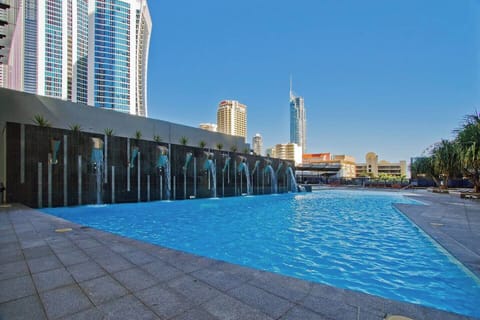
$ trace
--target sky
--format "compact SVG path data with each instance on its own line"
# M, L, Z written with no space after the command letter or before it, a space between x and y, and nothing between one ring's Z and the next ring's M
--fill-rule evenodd
M295 94L304 97L307 116L307 153L327 152L354 156L357 162L364 162L366 152L377 152L380 159L396 162L420 155L433 143L453 137L452 131L460 126L465 115L480 111L479 98L480 61L479 56L480 24L480 0L298 0L294 1L276 0L150 0L148 4L153 22L148 64L148 117L155 118L196 127L203 122L216 123L216 113L219 102L226 99L238 100L247 105L247 143L257 132L263 136L264 148L289 141L289 79L292 74Z

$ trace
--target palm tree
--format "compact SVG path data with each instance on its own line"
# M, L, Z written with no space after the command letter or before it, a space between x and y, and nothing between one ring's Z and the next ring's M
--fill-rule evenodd
M466 177L468 177L474 186L474 192L480 192L480 114L467 115L464 123L461 128L456 130L457 135L456 140L458 147L461 167Z
M51 127L51 125L47 119L42 115L40 114L38 114L34 115L33 123L41 127Z
M451 141L443 139L443 140L435 145L432 151L433 161L435 167L438 174L442 177L443 181L443 188L447 189L448 185L449 179L455 176L459 172L460 164L460 160L458 148L458 144L454 141Z
M134 137L135 139L140 140L142 136L142 132L140 130L136 130Z
M104 130L104 134L108 136L112 136L114 134L114 130L111 128L105 128Z
M158 143L162 142L162 138L158 135L154 134L153 136L153 140Z
M206 143L205 141L201 140L199 143L199 147L203 149L204 148L205 148L207 144Z
M182 136L179 141L181 145L186 146L188 142L188 138L184 136Z
M419 176L424 176L428 178L432 179L437 186L440 186L440 181L439 183L438 176L439 176L434 165L433 156L428 156L430 157L424 157L416 158L412 164L410 170L411 168L412 177L416 178Z
M79 132L83 129L82 128L80 124L70 124L69 126L70 130L72 130L74 132Z
M222 143L218 143L217 142L216 147L218 150L222 150L223 148L223 144Z
M238 148L237 145L233 145L230 147L230 151L232 152L236 152Z

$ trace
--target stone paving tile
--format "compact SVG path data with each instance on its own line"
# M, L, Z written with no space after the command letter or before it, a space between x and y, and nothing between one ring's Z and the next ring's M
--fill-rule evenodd
M48 243L42 239L36 239L34 240L30 240L20 241L20 245L22 249L33 248L44 246Z
M5 320L13 319L18 320L42 320L47 319L46 317L41 303L37 295L32 295L27 297L26 297L9 302L0 304L0 319Z
M100 309L105 313L106 319L117 320L154 320L161 319L152 312L143 304L137 299L134 296L130 295L119 299L112 301L101 306Z
M192 308L192 302L183 295L164 285L158 285L136 293L135 296L141 300L146 305L154 311L160 317L169 319L182 313Z
M206 258L178 251L176 254L170 256L167 260L168 263L181 270L185 272L185 273L189 273L206 267L216 263L216 261L211 259Z
M216 288L222 291L227 291L233 288L239 287L241 285L251 279L251 277L239 274L235 274L234 272L229 272L228 268L226 268L226 271L215 268L215 265L211 265L209 268L205 268L191 273L192 276L203 281Z
M249 319L263 319L265 320L274 319L259 311L229 296L224 294L220 294L220 295L202 305L203 308L210 313L215 316L221 319L236 319L240 320Z
M359 314L358 319L361 320L384 320L386 315L385 313L378 310L366 308L359 308ZM430 318L433 320L433 319L438 320L438 318Z
M302 306L324 316L328 318L333 318L339 320L357 319L358 313L358 308L341 302L337 300L333 300L326 298L309 295L301 303Z
M50 247L48 245L44 245L44 246L35 247L31 248L27 248L23 249L23 255L24 253L26 259L32 259L46 256L53 255L54 254Z
M98 258L94 260L109 273L113 273L124 270L129 269L134 267L134 265L129 262L125 259L117 255L113 255L115 256L111 256L103 258Z
M262 289L266 291L291 301L297 302L303 300L308 294L312 286L312 283L272 273L265 272L261 272L255 275L255 279L250 281L249 284Z
M411 304L402 302L394 301L386 301L385 306L385 310L384 310L386 314L401 315L412 318L417 319L425 319L425 316L422 308L418 308L418 306Z
M301 307L295 307L292 309L285 315L280 318L282 320L332 320L326 317L315 313L311 311Z
M173 267L168 265L165 263L160 261L156 261L142 266L140 267L145 270L152 275L158 280L161 282L168 281L172 279L176 278L184 274L183 272Z
M19 261L2 264L0 264L0 280L3 280L11 278L15 278L29 273L28 267L25 261L21 260Z
M55 256L51 255L50 256L46 256L27 260L31 273L36 273L54 269L57 269L64 266L60 263L60 262Z
M31 279L28 275L26 276L0 281L0 303L1 303L35 294L35 289Z
M85 263L69 266L68 265L67 269L77 282L80 282L97 278L106 274L106 273L99 265L92 261L90 261Z
M101 246L101 243L94 239L80 239L76 241L77 246L83 249L91 248L99 246Z
M62 263L66 266L82 263L88 261L90 258L85 254L81 251L77 250L74 251L64 252L57 253L57 256Z
M55 269L43 272L38 273L33 275L33 279L38 291L41 292L57 288L64 286L73 284L74 280L71 276L69 272L63 268L58 268L60 269Z
M68 287L64 287L41 293L40 296L47 313L48 319L57 319L64 316L76 313L83 310L89 309L93 306L85 295L76 284Z
M114 278L131 291L133 292L145 289L153 286L159 282L156 278L139 268L134 268L114 273L113 276Z
M372 295L355 291L349 290L345 290L344 298L344 302L352 306L359 306L384 313L385 311L385 305L386 299Z
M17 250L5 252L2 253L2 251L0 248L0 263L3 264L20 261L24 261L24 257L21 251L22 250Z
M180 315L171 319L175 320L222 320L218 318L207 312L207 311L200 307L196 307L192 309L191 309Z
M103 312L96 308L92 308L84 311L79 312L75 314L61 318L61 320L106 320L105 316Z
M107 275L102 277L83 282L79 284L83 289L84 291L94 303L97 306L106 302L125 295L129 292L114 279Z
M192 301L194 305L195 304L200 304L213 298L221 293L221 292L202 282L188 275L184 275L167 283L169 287L182 294Z
M133 250L135 251L130 251L121 253L121 257L122 256L130 262L138 266L140 266L153 262L158 261L156 258L142 251L138 250Z
M248 284L245 284L228 292L228 294L232 296L242 302L263 312L271 317L276 319L287 312L290 308L294 307L294 303L274 295L256 287L252 286Z
M103 245L99 245L101 246L97 246L84 249L83 250L87 255L94 259L99 258L105 258L113 256L118 256L117 254L108 247Z
M17 236L13 233L8 234L4 233L0 233L0 245L4 245L9 243L16 242L18 241Z

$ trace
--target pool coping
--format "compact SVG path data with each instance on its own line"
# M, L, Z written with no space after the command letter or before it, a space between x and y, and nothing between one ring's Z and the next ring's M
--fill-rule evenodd
M398 314L415 319L474 319L468 317L409 303L394 301L367 294L297 279L269 272L257 270L162 247L82 226L29 208L19 204L14 204L10 207L0 209L0 318L22 317L35 319L271 319L382 319L388 314ZM428 230L428 220L419 220L423 215L417 211L419 206L397 205L398 209L408 216L420 226L427 224L424 230L440 243L437 233ZM457 246L458 253L452 253L464 264L472 261L462 261L461 246ZM424 194L427 201L437 201Z

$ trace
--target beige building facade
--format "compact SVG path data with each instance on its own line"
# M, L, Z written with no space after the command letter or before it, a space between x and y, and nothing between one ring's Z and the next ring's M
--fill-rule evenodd
M316 153L314 154L303 154L302 161L303 165L306 166L313 165L338 168L338 171L335 176L337 178L351 179L356 177L356 167L355 158L351 156L347 155L333 155L333 156L329 153Z
M367 153L365 158L366 162L364 163L357 163L356 168L357 177L368 176L377 177L382 174L401 177L402 176L406 176L407 172L407 168L406 161L402 160L396 163L389 162L385 160L378 160L378 155L373 152Z
M217 124L209 123L201 123L199 126L199 128L205 130L213 132L217 132Z
M217 130L218 132L231 135L244 137L246 140L247 134L247 109L246 105L242 104L238 101L234 100L225 100L220 102L217 111Z
M298 145L295 143L287 143L283 144L278 144L274 146L276 147L272 147L270 157L294 161L296 165L302 163L302 148Z

